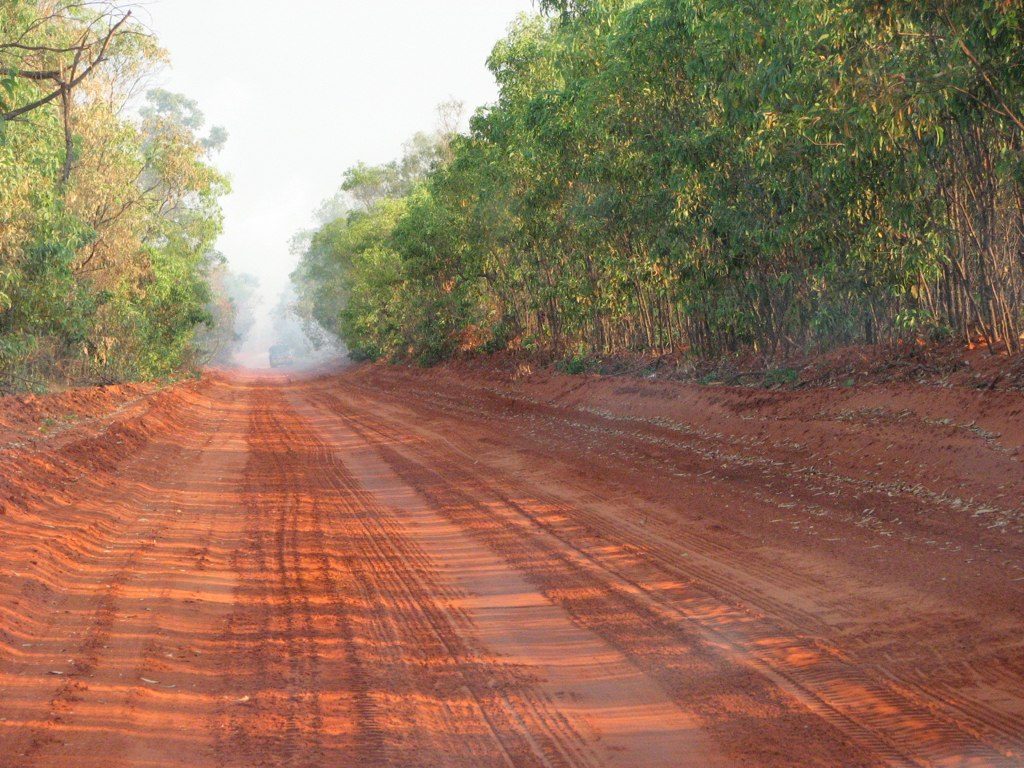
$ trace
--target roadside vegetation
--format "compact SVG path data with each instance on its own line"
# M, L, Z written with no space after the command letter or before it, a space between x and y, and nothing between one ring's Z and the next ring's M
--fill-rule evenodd
M194 102L182 96L144 87L165 56L154 39L128 12L108 3L0 0L0 389L42 388L50 383L100 383L167 376L186 370L218 352L232 332L235 308L223 291L216 297L210 287L227 281L226 268L213 246L222 224L218 198L228 190L227 182L210 161L226 137L222 129L203 130L203 117Z
M687 353L705 358L738 353L777 359L854 344L957 340L1011 353L1020 352L1024 299L1024 9L1011 1L793 0L752 4L720 0L546 0L538 14L518 20L488 61L501 89L498 101L477 111L465 136L448 127L413 142L402 160L380 167L357 166L346 173L342 190L348 209L329 206L294 275L302 312L342 337L355 356L435 362L465 351L523 350L582 369L588 359L619 354Z

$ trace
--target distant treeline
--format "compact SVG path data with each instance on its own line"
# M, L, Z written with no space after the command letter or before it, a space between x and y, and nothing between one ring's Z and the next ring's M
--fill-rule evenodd
M138 89L165 56L149 33L113 3L0 0L0 389L41 387L52 381L82 383L156 377L176 372L213 353L232 333L234 307L224 296L214 297L210 286L227 282L223 260L212 250L222 222L218 199L228 189L225 179L210 165L209 156L226 138L219 128L201 137L203 119L192 100L160 90L142 97Z
M469 135L438 135L425 173L422 150L386 167L351 169L344 185L357 204L314 234L296 276L306 312L341 335L357 355L438 361L460 350L527 349L561 357L689 350L704 357L744 351L775 357L798 351L916 338L962 338L1020 351L1024 304L1024 5L1006 0L775 0L601 0L547 3L536 17L519 19L488 62L501 88L498 103L476 112Z

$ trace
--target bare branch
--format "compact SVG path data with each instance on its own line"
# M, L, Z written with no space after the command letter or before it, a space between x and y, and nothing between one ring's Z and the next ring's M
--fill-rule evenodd
M12 120L44 105L60 97L63 93L71 91L79 84L100 64L106 60L105 56L111 42L119 30L128 20L132 13L129 9L121 19L111 26L99 45L99 51L86 68L80 74L74 74L86 49L94 48L96 44L79 46L77 50L72 69L72 78L65 83L61 77L56 78L59 85L55 90L43 97L23 106L5 113L0 114L0 120Z

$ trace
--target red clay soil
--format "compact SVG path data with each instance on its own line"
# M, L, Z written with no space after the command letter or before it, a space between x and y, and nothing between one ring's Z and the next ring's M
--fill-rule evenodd
M159 389L155 384L124 384L102 387L72 388L60 393L41 396L32 394L0 397L0 446L6 446L12 442L52 436L82 422L120 417L131 406L140 402Z
M0 401L0 763L3 768L504 766L663 768L685 766L1022 766L1024 757L1024 394L902 384L776 392L618 378L574 377L453 367L422 371L366 366L312 379L219 375L170 388L79 395L81 403Z

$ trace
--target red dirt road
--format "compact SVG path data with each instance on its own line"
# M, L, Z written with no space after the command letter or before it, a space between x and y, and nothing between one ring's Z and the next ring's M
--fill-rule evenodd
M680 766L1024 766L1024 400L1019 394L899 387L776 393L630 380L485 374L464 368L419 372L365 366L311 381L219 375L159 392L149 388L30 404L0 400L0 581L0 767L88 768L393 766L674 768Z

